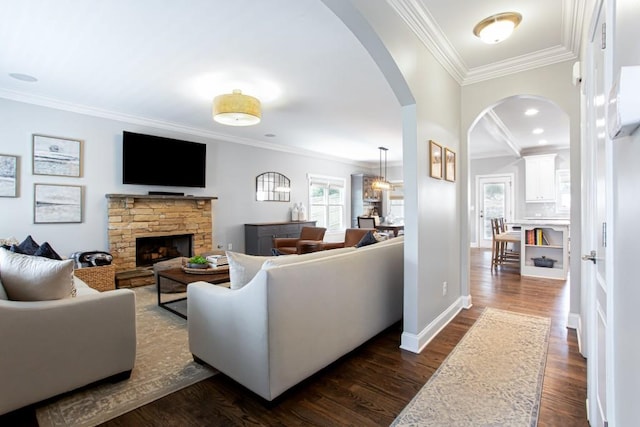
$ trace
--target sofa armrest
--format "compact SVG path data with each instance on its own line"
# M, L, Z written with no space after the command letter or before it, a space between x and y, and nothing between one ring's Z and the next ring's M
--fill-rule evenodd
M0 394L4 396L0 404L0 414L131 369L135 363L136 342L135 293L126 288L59 300L26 302L0 300L0 340L4 349L0 352L0 376L3 380L0 386Z
M262 269L247 285L240 289L234 290L204 282L192 283L187 287L189 347L193 355L267 399L269 398L268 335L266 275Z

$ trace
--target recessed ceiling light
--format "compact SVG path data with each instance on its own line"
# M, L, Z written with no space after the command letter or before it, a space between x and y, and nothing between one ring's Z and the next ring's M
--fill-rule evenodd
M9 73L9 76L15 79L26 82L34 82L38 81L38 79L30 75L19 73Z
M271 138L276 136L276 135L272 133L268 133L263 136L268 137L270 137Z
M532 133L536 135L544 133L544 129L540 128L536 128L534 129L533 129Z
M533 116L538 114L539 112L540 111L534 108L530 108L526 110L525 113L526 116Z
M541 145L545 145L549 142L545 139L542 139L538 141L538 144Z

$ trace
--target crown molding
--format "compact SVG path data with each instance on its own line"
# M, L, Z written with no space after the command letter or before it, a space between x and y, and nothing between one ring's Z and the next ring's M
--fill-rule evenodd
M497 62L469 70L463 81L462 85L467 85L500 77L516 73L576 59L577 57L574 53L568 50L563 45L550 48L506 60Z
M579 51L583 20L585 11L584 0L562 0L562 30L561 45L480 67L469 69L460 55L446 37L438 24L423 3L418 0L385 0L408 26L442 66L459 84L463 86L557 63L577 59L579 55Z
M422 2L415 0L387 0L387 2L414 33L430 52L434 55L436 59L455 80L461 85L467 72L467 67L462 58L446 37L440 27L427 9L423 6Z
M360 167L369 167L371 162L351 160L294 147L280 145L265 141L239 137L199 128L186 126L175 123L101 109L79 104L72 103L52 98L21 93L0 88L0 98L79 114L159 129L221 141L251 146L259 148L337 162Z

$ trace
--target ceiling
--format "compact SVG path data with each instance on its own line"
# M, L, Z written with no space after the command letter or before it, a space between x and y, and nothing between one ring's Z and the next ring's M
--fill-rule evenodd
M107 2L26 0L0 0L0 97L216 139L338 159L378 164L378 146L389 147L388 157L391 164L402 160L400 107L397 100L370 56L344 25L320 0L240 0L228 1L190 0L158 3L152 0L111 0ZM519 0L516 7L509 0L387 0L456 80L463 85L527 69L576 58L580 0ZM472 156L515 155L507 142L521 150L537 144L538 136L531 138L532 126L545 128L544 138L554 145L568 144L568 119L560 120L557 108L547 102L518 97L494 107L478 124L472 136ZM237 88L262 100L264 120L254 127L229 127L214 122L211 117L212 97ZM473 25L490 14L517 9L524 19L511 39L496 45L484 45L472 35ZM524 121L520 112L534 103L541 113ZM37 79L34 83L16 79L10 73L26 74Z

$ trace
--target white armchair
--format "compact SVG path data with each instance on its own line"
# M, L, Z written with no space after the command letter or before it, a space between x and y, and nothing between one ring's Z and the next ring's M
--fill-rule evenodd
M13 301L0 298L0 340L2 346L0 360L0 415L19 408L109 377L116 379L128 378L134 365L136 350L135 294L126 288L101 293L91 288L79 279L73 278L78 293L76 297L49 301Z

